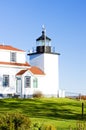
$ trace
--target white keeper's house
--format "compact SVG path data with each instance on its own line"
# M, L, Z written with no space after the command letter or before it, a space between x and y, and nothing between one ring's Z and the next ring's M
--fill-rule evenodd
M41 92L44 96L51 97L64 97L64 91L60 90L59 87L59 62L58 64L60 54L55 52L50 44L51 43L51 39L47 37L45 32L45 28L43 28L42 33L42 35L38 38L36 40L36 49L29 52L27 55L29 58L28 62L27 60L26 62L26 52L12 46L6 45L0 45L0 97L5 97L9 95L18 95L21 97L32 97L34 93Z

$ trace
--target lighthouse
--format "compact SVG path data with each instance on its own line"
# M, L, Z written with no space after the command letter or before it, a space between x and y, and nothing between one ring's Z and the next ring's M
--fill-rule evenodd
M31 51L28 55L29 55L29 62L31 66L35 66L39 68L44 72L44 76L39 78L41 79L38 82L38 90L42 92L43 94L44 95L48 97L58 97L59 93L59 56L60 54L54 51L56 50L51 48L53 48L51 44L51 38L47 37L46 34L46 30L44 26L42 28L42 32L41 36L36 39L36 47L35 51Z

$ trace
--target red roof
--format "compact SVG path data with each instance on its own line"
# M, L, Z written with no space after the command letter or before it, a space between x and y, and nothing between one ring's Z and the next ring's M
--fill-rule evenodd
M20 75L24 74L27 70L26 68L26 70L22 70L17 73L16 75Z
M33 66L30 68L29 69L33 74L44 75L44 72L42 70L35 66Z
M34 74L39 75L44 75L44 72L40 69L38 67L32 66L34 67L28 68L29 69L19 71L16 75L22 75L27 71L29 70L30 71Z
M9 50L16 51L20 51L24 52L24 51L17 48L13 47L9 45L0 45L0 49Z
M6 65L10 65L19 66L31 66L27 63L29 62L22 63L18 63L14 62L16 63L12 62L0 62L0 64Z

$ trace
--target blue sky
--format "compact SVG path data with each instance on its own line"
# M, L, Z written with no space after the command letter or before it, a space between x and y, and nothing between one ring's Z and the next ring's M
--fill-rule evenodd
M29 50L36 45L36 44L35 40L41 35L42 27L43 23L45 25L46 29L47 36L49 36L52 40L52 46L55 46L55 50L61 54L59 58L59 64L60 84L60 88L65 90L68 92L82 93L86 94L86 0L0 0L0 43L8 44L13 46L24 50L27 51Z

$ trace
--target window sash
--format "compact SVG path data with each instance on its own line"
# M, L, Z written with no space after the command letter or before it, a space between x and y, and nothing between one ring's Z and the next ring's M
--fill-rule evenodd
M34 79L33 80L33 88L38 88L38 79L36 78Z
M9 85L9 75L3 75L3 87L8 87Z
M16 52L11 52L11 62L16 62Z
M31 77L29 76L25 76L25 88L30 88L31 86Z

